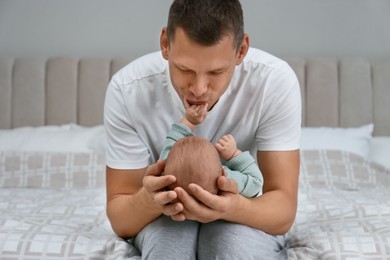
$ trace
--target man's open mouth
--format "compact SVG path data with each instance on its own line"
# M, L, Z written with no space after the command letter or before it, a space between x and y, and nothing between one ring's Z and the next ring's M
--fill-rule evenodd
M190 106L195 105L203 105L207 104L207 101L193 101L187 100L187 101Z

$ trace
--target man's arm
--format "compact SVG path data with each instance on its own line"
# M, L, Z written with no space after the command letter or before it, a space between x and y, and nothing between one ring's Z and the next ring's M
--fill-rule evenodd
M195 184L190 184L189 187L193 193L204 205L199 203L179 187L175 188L177 194L179 199L184 205L184 210L178 214L171 217L178 220L189 219L197 220L204 223L220 219L247 225L271 234L284 234L289 230L294 221L297 207L297 200L299 169L299 150L293 151L259 151L257 155L259 166L264 178L263 195L253 198L246 198L238 194L236 185L223 176L218 180L219 189L223 191L218 195L213 195L204 190L199 186Z
M106 167L106 174L107 202L107 215L111 223L113 229L116 234L121 237L128 237L135 236L144 227L162 214L170 215L175 214L183 209L181 203L169 204L172 200L176 199L177 195L174 191L161 191L166 187L176 181L175 177L170 175L166 176L160 176L164 167L164 163L160 161L144 169L134 170L117 170Z
M299 150L293 151L258 151L257 158L260 169L263 174L264 181L263 190L263 195L251 200L243 200L239 205L242 209L244 214L240 217L239 209L233 210L226 220L232 219L232 221L248 225L262 230L271 234L284 234L289 230L293 223L295 218L297 207L298 185L300 161Z

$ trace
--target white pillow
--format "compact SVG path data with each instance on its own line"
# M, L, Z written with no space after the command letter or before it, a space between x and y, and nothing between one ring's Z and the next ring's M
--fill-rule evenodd
M73 124L67 124L69 125L55 126L29 127L16 128L9 130L0 130L0 151L34 151L57 152L89 152L93 151L103 153L105 145L105 139L104 128L102 125L94 127L84 127Z
M359 155L365 158L367 158L370 152L370 143L372 136L373 128L373 124L370 124L355 128L341 128L319 127L306 127L302 128L301 137L301 150L339 150L351 152Z
M390 137L373 137L371 141L370 152L368 159L371 160L388 168L390 168Z

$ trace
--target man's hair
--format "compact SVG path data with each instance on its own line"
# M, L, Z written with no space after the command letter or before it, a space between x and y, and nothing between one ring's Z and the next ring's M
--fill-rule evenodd
M238 49L241 45L244 34L244 25L242 8L239 0L174 0L170 8L167 27L168 41L173 41L175 34L177 28L182 28L190 39L200 44L208 46L218 43L224 36L231 34L234 38L235 49Z

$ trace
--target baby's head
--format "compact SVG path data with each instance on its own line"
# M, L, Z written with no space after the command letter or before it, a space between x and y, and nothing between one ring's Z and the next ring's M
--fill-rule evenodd
M190 194L187 186L191 183L195 183L211 193L217 194L218 190L217 183L217 178L222 175L223 171L219 156L214 146L205 138L194 136L179 139L172 148L167 158L164 173L166 175L172 175L176 176L177 182L169 187L172 189L178 186L183 188Z

